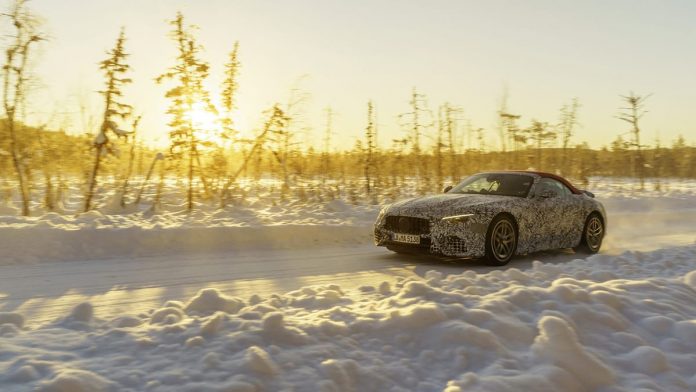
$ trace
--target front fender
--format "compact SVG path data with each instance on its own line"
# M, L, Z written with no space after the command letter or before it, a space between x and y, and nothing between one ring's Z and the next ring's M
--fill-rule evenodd
M495 215L490 212L477 213L464 221L455 221L439 220L432 223L431 232L431 244L432 251L450 256L465 257L481 257L485 255L485 242L488 226Z

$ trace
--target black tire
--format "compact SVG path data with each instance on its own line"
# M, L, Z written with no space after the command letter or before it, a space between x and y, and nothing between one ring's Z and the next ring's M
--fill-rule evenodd
M605 232L604 223L600 214L596 212L592 212L586 219L582 233L580 244L574 249L577 252L592 254L598 253L601 247Z
M513 219L509 215L501 214L494 218L487 229L485 248L485 259L490 265L501 266L506 265L512 258L516 251L518 236L518 232L517 227Z

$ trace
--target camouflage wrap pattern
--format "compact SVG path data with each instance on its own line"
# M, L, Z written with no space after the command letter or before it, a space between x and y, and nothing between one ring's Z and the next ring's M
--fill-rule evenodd
M525 174L534 177L528 197L505 196L488 194L460 194L448 193L405 200L397 202L384 208L380 213L375 224L375 244L381 246L409 246L426 250L434 254L458 257L481 257L485 255L485 244L488 228L493 219L502 213L511 216L517 228L518 238L515 254L523 254L545 250L579 246L587 217L594 211L600 213L606 227L606 216L603 206L599 202L585 194L569 194L546 198L535 196L535 189L542 177L535 174ZM410 229L408 222L412 218L426 219L429 223L429 233L420 233L420 245L410 245L392 241L394 233L402 232L399 227ZM453 216L463 216L455 219L442 219Z

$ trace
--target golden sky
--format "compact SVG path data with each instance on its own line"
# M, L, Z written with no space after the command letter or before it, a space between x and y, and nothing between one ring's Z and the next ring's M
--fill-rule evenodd
M497 148L496 113L505 87L508 92L508 111L521 115L523 127L533 119L558 122L558 109L576 96L582 105L576 141L587 141L595 148L609 143L628 128L615 118L621 95L632 90L640 94L652 93L643 125L644 140L652 144L658 135L667 144L682 133L690 142L696 141L696 124L691 114L696 106L696 52L692 49L696 38L696 2L627 0L601 1L435 1L431 2L306 0L287 1L183 0L32 0L29 6L43 17L50 40L44 43L34 71L41 80L31 97L31 123L47 122L75 131L94 130L101 109L98 91L103 80L97 64L114 42L121 26L125 26L134 82L125 96L143 116L142 128L145 141L166 145L165 87L156 85L153 79L174 63L175 47L167 37L169 27L166 22L181 10L189 23L199 26L196 36L205 49L203 56L211 65L210 90L216 97L223 77L223 64L235 41L240 41L241 68L238 125L245 132L261 125L263 111L276 102L286 103L294 87L307 93L300 140L318 147L324 124L323 109L330 105L334 110L334 148L351 148L366 125L366 103L370 98L376 103L379 126L379 144L385 146L407 134L396 117L408 110L409 93L414 86L427 95L431 110L446 101L463 108L463 116L472 126L486 128L487 144ZM467 138L464 127L460 138L466 147Z

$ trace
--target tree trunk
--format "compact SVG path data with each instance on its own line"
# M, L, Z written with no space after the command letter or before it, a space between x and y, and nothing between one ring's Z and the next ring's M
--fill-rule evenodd
M193 210L193 185L194 169L195 147L195 141L191 140L190 145L189 155L188 174L188 181L187 204L187 209L189 212Z
M22 201L22 216L28 216L30 215L28 190L25 182L20 161L17 150L16 143L13 130L11 132L11 150L13 165L17 175L18 179L20 193Z
M151 177L154 168L156 163L158 160L158 156L156 155L151 164L146 175L146 177L140 188L135 201L134 200L134 204L138 205L140 202L142 194L146 185Z
M125 207L125 196L128 188L130 177L132 174L135 158L135 148L136 144L135 140L135 136L133 136L133 141L130 148L128 165L126 173L123 180L123 184L121 190L121 194L120 203L121 207Z
M55 202L53 192L53 184L51 179L51 175L46 173L44 167L45 189L45 197L44 202L45 206L48 211L54 211L55 207Z
M93 197L94 189L96 185L98 171L100 166L102 147L101 145L98 145L95 150L95 159L93 169L90 178L88 186L88 190L85 199L84 212L88 212L91 207L91 202Z

